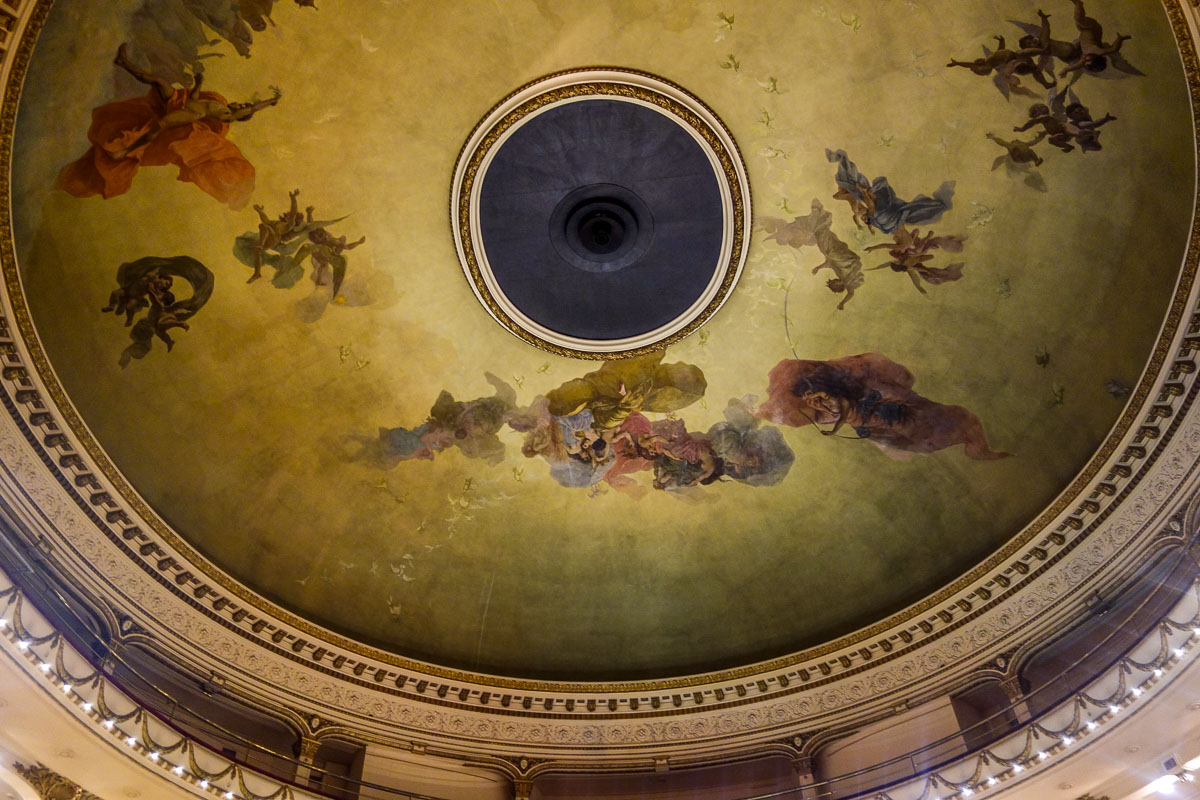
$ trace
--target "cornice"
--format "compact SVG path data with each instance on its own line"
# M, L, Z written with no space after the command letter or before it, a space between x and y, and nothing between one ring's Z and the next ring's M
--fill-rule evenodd
M1162 530L1171 530L1198 481L1200 414L1194 407L1200 319L1195 281L1200 245L1193 229L1177 288L1145 373L1103 446L1055 502L1001 549L963 577L904 611L848 636L792 655L717 673L623 683L578 683L534 681L445 669L367 647L302 620L249 591L201 557L138 496L95 441L58 383L36 336L21 292L12 239L10 207L0 207L0 255L6 281L0 307L0 496L6 515L69 576L81 594L120 611L145 631L140 641L198 671L224 674L231 690L250 702L282 707L329 722L327 731L366 740L514 757L599 753L645 757L744 752L832 725L879 717L897 705L945 690L1000 654L1041 638L1084 609L1087 595L1117 584L1136 570ZM5 43L3 74L8 77L0 120L0 170L7 185L19 84L51 0L27 0L17 5L19 37ZM1195 12L1171 0L1164 5L1178 38L1194 109L1200 107L1200 74L1189 19Z

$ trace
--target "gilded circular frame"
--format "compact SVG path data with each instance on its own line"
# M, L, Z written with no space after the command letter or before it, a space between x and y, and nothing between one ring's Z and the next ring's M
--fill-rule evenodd
M528 83L498 103L471 132L459 154L454 171L451 195L451 223L459 260L471 288L491 316L513 334L532 345L555 354L584 359L618 359L661 350L695 332L719 310L731 294L745 264L751 212L749 179L738 148L726 125L703 102L678 85L650 74L610 67L565 70ZM484 175L499 146L526 121L554 106L596 98L623 100L652 108L685 128L707 153L721 192L724 231L720 256L705 292L684 312L660 327L637 336L613 340L580 339L552 331L521 313L505 296L491 272L482 243L479 220L479 198Z

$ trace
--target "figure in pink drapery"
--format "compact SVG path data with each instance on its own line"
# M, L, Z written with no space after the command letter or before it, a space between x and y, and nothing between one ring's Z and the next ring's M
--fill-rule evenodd
M127 193L140 166L178 166L180 181L192 183L224 204L236 209L244 206L254 190L255 170L234 144L225 139L231 123L250 119L256 112L277 103L280 95L277 89L270 99L253 103L230 103L216 92L200 91L202 75L197 75L191 88L178 88L132 65L123 44L114 63L151 88L147 96L111 102L95 109L88 137L92 145L88 152L60 172L56 186L76 197L101 196L106 199Z

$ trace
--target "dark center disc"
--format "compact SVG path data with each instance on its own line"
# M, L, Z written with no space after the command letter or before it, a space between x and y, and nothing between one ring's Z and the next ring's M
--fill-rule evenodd
M612 99L594 99L558 105L529 119L499 145L482 181L479 203L480 238L491 272L505 298L527 318L561 335L593 340L627 339L655 331L688 311L724 267L721 257L725 223L720 185L707 153L684 123L640 104Z

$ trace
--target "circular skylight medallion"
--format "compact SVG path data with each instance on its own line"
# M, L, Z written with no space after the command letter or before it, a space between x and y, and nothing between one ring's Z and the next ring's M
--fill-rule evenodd
M527 342L560 354L588 358L622 357L663 347L693 332L722 307L743 267L750 214L748 180L734 141L715 114L682 88L649 75L613 69L590 69L558 74L527 85L496 106L472 132L458 159L452 193L452 215L459 258L476 295L495 319Z

